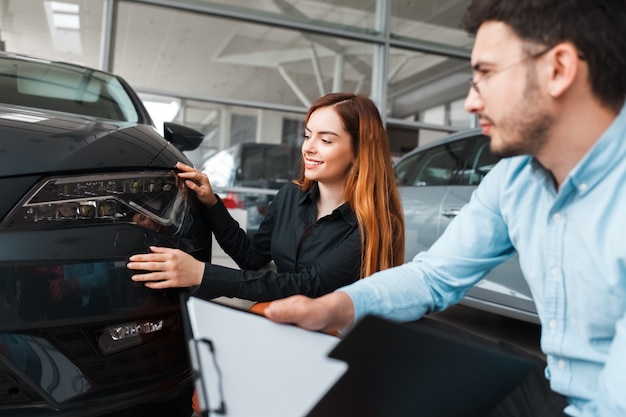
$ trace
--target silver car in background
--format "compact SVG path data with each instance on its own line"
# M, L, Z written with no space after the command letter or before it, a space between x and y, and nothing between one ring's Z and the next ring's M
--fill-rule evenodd
M406 259L411 260L416 254L429 248L443 232L449 223L469 200L472 193L484 177L497 162L498 158L491 153L489 147L489 138L483 135L478 128L453 134L439 140L417 148L402 157L395 165L396 176L400 189L406 224ZM539 324L535 306L528 287L520 269L517 253L509 260L495 268L468 293L460 303L474 308Z

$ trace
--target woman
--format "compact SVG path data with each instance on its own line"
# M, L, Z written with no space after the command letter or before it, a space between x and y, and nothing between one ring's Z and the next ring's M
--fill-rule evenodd
M387 135L376 107L367 97L345 93L332 93L321 98L307 111L305 134L302 146L302 166L298 180L284 186L275 196L257 233L251 240L231 216L213 191L206 175L184 164L178 163L179 175L205 206L216 238L223 250L240 266L241 270L201 262L181 250L151 246L151 253L131 256L128 269L148 272L133 275L132 279L154 289L200 286L195 294L207 298L226 296L258 301L267 301L297 294L317 297L383 269L401 264L404 260L404 220L392 165ZM258 271L273 259L277 271Z

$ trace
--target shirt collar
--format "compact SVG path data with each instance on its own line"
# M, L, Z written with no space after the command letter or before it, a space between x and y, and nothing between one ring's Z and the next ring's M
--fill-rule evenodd
M583 195L594 187L615 169L615 166L622 163L626 158L626 104L610 126L600 137L597 141L570 173L568 177L569 180L580 195Z
M600 137L587 153L570 172L561 187L561 190L570 189L575 189L579 195L583 195L587 193L601 181L619 164L626 158L626 103L613 122L605 132ZM540 162L531 156L531 166L532 170L535 174L544 176L548 182L553 181L551 174L542 166Z
M340 206L332 212L334 213L338 211L342 216L346 222L352 226L358 226L356 215L352 209L346 201ZM316 181L311 188L307 191L303 193L298 202L299 205L310 204L314 205L316 200L319 196L319 189L318 184Z
M319 195L319 190L317 182L315 182L311 188L307 191L302 193L302 194L298 202L301 205L309 203L314 203L317 198Z

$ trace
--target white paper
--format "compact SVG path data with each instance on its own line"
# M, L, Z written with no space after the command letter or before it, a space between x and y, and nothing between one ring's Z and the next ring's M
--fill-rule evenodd
M203 393L208 397L208 416L245 417L292 417L305 416L347 369L347 363L327 357L340 339L323 333L309 331L290 325L276 324L261 316L190 296L187 305L194 341L191 347L192 362L200 377L198 393L202 407L207 410L203 400ZM223 393L226 414L215 412ZM210 340L214 348L214 356L210 351L207 344L200 339ZM199 362L195 358L195 348L198 352Z

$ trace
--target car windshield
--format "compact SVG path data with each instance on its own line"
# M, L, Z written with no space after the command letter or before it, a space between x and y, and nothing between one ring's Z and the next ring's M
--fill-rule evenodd
M2 57L0 61L0 102L7 104L59 111L113 120L137 122L139 118L137 111L130 97L118 79L110 74L99 72L94 70L66 64L24 60Z

